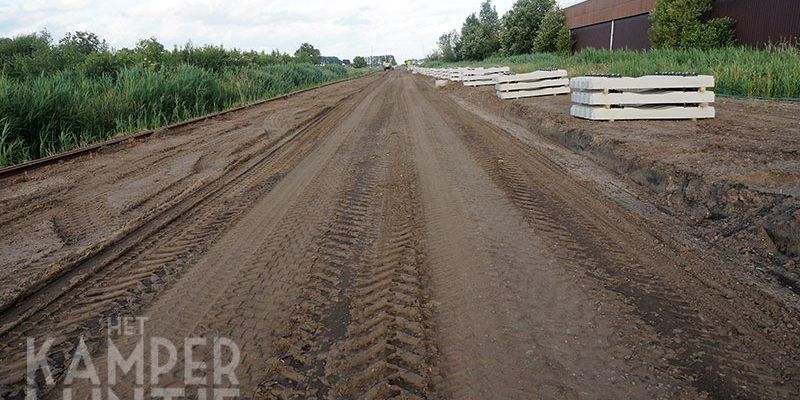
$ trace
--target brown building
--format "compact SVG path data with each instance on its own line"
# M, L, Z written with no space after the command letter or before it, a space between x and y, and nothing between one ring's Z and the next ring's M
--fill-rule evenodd
M608 49L646 49L650 47L648 32L650 26L649 13L654 7L656 0L588 0L564 9L576 51L589 47ZM714 0L712 9L705 18L728 16L734 19L737 39L743 44L758 47L768 43L787 41L797 41L800 36L800 0Z

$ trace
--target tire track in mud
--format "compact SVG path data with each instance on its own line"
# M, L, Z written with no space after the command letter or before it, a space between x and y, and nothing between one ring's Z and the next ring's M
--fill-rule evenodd
M418 193L418 180L409 151L408 132L393 132L388 150L392 156L383 204L384 212L380 236L373 248L375 256L370 259L366 266L355 272L350 294L352 298L350 310L351 320L345 340L334 344L329 365L326 373L333 386L332 392L336 398L362 398L367 399L390 398L436 398L434 387L439 375L435 366L436 348L432 340L433 332L430 322L429 295L426 290L427 282L427 267L422 226L421 204ZM400 128L405 129L405 106L400 106Z
M571 398L580 396L581 387L576 387L575 372L562 363L558 349L564 338L563 329L571 326L536 326L543 323L588 317L583 309L574 307L573 289L563 275L544 270L550 261L545 250L538 245L511 205L503 201L502 193L486 185L487 181L462 148L453 130L445 124L435 97L430 99L415 89L405 100L414 107L410 112L414 154L421 181L426 229L426 247L430 249L430 265L436 310L437 344L441 351L441 367L448 398L468 399L479 398ZM557 302L570 303L565 307L558 307Z
M265 195L298 163L316 147L319 136L325 132L324 128L350 109L336 110L325 109L305 122L300 128L288 131L277 140L278 144L274 150L253 148L253 155L266 151L266 155L240 173L231 179L223 182L182 213L174 217L129 249L122 251L121 257L110 261L115 267L103 265L83 276L84 280L58 294L56 301L44 305L46 312L31 313L17 329L15 324L4 326L5 333L0 338L0 360L4 360L0 393L20 395L25 374L25 360L24 337L55 336L59 338L51 353L61 366L70 361L61 356L62 351L69 352L80 334L86 337L91 349L100 345L103 339L102 318L117 315L129 315L142 308L143 304L157 295L167 283L179 276L183 270L204 254L207 249L216 242L220 235L250 207L256 199ZM63 368L56 368L56 375L63 372ZM340 104L349 102L347 98Z
M318 253L319 239L323 234L326 219L330 218L338 195L353 179L353 166L364 159L363 151L370 148L370 136L358 127L364 114L372 114L381 101L374 101L381 88L372 88L347 114L328 119L323 130L330 130L314 152L305 157L288 175L271 194L252 206L247 219L239 222L191 269L140 314L151 317L147 327L147 334L179 341L186 337L228 337L240 346L242 357L236 372L240 387L246 389L248 397L259 382L263 382L267 357L271 354L277 326L288 318L287 314L298 296L298 288ZM181 376L162 376L157 387L182 387ZM129 382L118 382L114 388L115 394L130 395L133 388ZM124 351L136 343L124 342L119 346ZM175 370L181 370L183 360L179 357ZM85 386L79 391L88 393Z
M663 345L668 349L666 358L681 371L665 371L699 390L717 398L790 398L792 389L781 384L785 377L761 358L743 350L740 342L732 341L731 331L722 331L718 325L711 324L678 292L667 286L661 277L648 271L642 264L662 263L675 264L675 260L668 260L640 248L634 250L635 237L625 237L608 231L615 226L614 218L626 218L621 215L615 216L610 212L593 210L590 204L575 206L577 198L569 199L559 189L578 190L564 171L520 148L504 130L484 122L473 123L477 118L450 104L452 111L449 115L460 115L460 119L449 121L461 131L460 139L486 172L524 214L530 225L543 232L562 249L555 254L564 264L577 266L632 303L638 316L654 329ZM740 329L740 335L748 329L729 319L728 329ZM676 268L687 265L678 261Z
M225 337L235 341L241 350L241 360L236 372L239 383L236 387L245 389L247 397L264 378L268 357L273 353L272 344L277 326L288 318L287 314L298 296L298 288L317 256L319 239L325 231L326 222L334 212L333 206L342 189L351 179L351 165L361 158L366 141L353 141L356 134L350 129L374 102L376 91L372 90L362 99L356 108L349 109L347 119L335 118L323 129L330 131L316 151L305 158L301 164L295 167L274 193L253 206L248 219L227 232L226 237L180 280L141 313L152 316L147 328L148 334L179 341L186 337ZM180 376L162 376L158 387L184 386ZM132 395L132 389L127 382L119 382L113 389L117 394ZM196 351L194 357L212 363L212 355ZM183 359L179 356L176 370L183 369ZM132 348L135 343L124 343L122 347ZM199 299L197 293L205 294Z
M374 121L365 128L359 141L362 158L354 160L355 168L350 189L344 192L337 201L330 223L321 238L306 280L300 293L298 302L280 340L276 343L278 354L268 361L270 370L264 384L259 386L259 393L268 398L290 399L298 396L324 398L330 389L325 372L328 353L333 343L343 338L349 319L349 298L345 292L351 282L353 268L363 262L368 247L375 235L376 203L380 194L376 192L376 186L383 172L385 160L383 156L372 156L385 134L379 121ZM389 110L385 98L380 110L383 115Z
M328 108L306 120L296 130L288 132L281 140L266 143L248 156L241 159L226 169L225 173L210 181L200 180L168 201L160 205L140 220L132 222L102 242L96 244L82 253L73 255L66 258L64 267L57 268L62 272L48 279L44 279L13 303L7 305L7 307L14 306L16 312L8 312L4 309L0 321L2 331L9 329L9 314L18 314L20 308L27 311L31 297L44 296L49 291L53 291L49 286L64 285L64 280L74 280L75 276L91 276L81 274L88 264L104 258L113 258L119 256L119 248L123 248L123 252L132 246L137 244L140 237L148 235L152 231L162 228L200 204L205 204L222 194L223 190L252 174L260 166L293 137L302 133L327 114ZM100 260L100 264L109 261Z
M353 266L361 262L369 241L375 217L369 212L376 195L373 162L363 161L359 166L355 187L340 200L334 212L333 221L324 235L305 287L300 294L301 301L296 307L288 331L277 345L283 348L279 356L269 362L272 369L267 382L259 390L268 397L291 398L302 395L323 398L328 394L329 386L325 379L326 357L332 343L342 339L348 320L348 298L344 292L350 283Z
M341 85L336 89L322 89L319 93L300 95L307 100L299 107L294 105L300 100L285 101L281 100L168 130L166 136L158 131L146 140L133 140L119 144L115 150L92 153L80 162L71 160L65 165L46 166L44 170L0 180L0 187L7 185L15 190L0 198L0 227L5 227L4 233L11 232L10 226L23 228L17 238L7 237L0 241L0 246L10 243L10 247L0 252L0 267L6 273L0 274L0 310L34 290L37 282L46 281L61 273L61 269L87 253L95 252L107 245L107 239L156 215L166 204L175 203L178 197L191 197L199 182L210 182L225 176L234 164L239 165L266 151L277 136L263 133L264 128L257 123L266 110L269 117L276 113L283 126L298 126L311 115L361 91L376 79L366 78L358 84ZM45 218L48 222L54 219L62 229L57 231L41 223Z
M415 175L407 153L407 145L401 132L387 133L386 124L395 129L403 107L392 100L385 99L378 115L383 117L383 124L368 127L368 133L380 133L361 147L366 154L379 154L358 164L353 187L340 199L332 222L322 240L317 259L294 312L278 345L281 351L270 361L271 373L258 389L262 397L274 399L309 398L430 398L434 369L432 365L435 352L428 323L429 312L422 306L427 300L422 288L424 259L418 222Z

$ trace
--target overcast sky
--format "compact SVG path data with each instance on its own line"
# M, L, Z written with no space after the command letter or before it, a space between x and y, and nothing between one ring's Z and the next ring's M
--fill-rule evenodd
M113 48L132 47L138 39L153 36L169 48L190 41L197 45L212 44L245 49L268 50L276 49L291 53L303 42L310 42L326 55L352 59L356 55L394 54L399 61L408 58L421 58L433 49L436 40L441 33L459 27L467 15L478 10L481 0L451 1L409 0L378 1L374 0L243 0L235 1L213 0L149 0L135 1L113 0L100 1L80 0L0 0L0 36L7 37L47 29L57 41L64 33L77 30L88 30L107 40ZM494 4L502 17L515 0L494 0ZM583 0L557 0L564 7Z

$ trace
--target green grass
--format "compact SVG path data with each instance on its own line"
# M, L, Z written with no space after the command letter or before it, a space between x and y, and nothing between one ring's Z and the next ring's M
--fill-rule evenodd
M183 64L155 69L142 66L130 66L119 70L115 76L92 77L76 70L65 70L49 75L42 75L24 79L13 79L0 74L0 167L31 160L111 138L117 135L150 129L331 81L362 73L340 67L318 67L306 64L290 64L244 67L215 72L196 66Z
M528 72L542 68L566 68L572 77L592 73L615 73L627 76L638 76L659 72L693 72L713 75L716 79L716 92L730 95L781 98L800 98L800 48L788 46L760 50L738 47L707 50L676 50L662 49L639 52L627 50L618 50L614 51L587 49L573 56L565 57L549 54L534 54L505 57L491 57L481 62L469 62L451 63L433 62L426 65L431 67L454 66L473 66L508 65L516 73Z

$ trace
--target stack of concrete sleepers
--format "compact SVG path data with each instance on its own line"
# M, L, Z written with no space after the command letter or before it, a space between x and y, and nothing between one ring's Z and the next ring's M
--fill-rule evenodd
M470 86L472 87L477 86L494 85L493 77L500 76L506 74L511 71L509 67L492 67L490 68L479 68L471 69L463 73L461 80L465 86Z
M514 99L518 98L550 95L567 94L570 92L569 81L567 78L567 71L562 69L554 70L541 70L528 73L497 76L493 78L497 96L503 99Z
M434 77L438 79L449 79L450 75L450 71L446 69L440 68L427 68L415 66L412 66L412 72Z
M688 119L715 118L715 109L709 105L715 102L715 94L707 89L714 86L714 77L706 75L676 74L667 74L663 75L649 75L636 78L611 76L591 76L571 78L572 97L571 116L593 120L632 120L655 119Z
M449 71L449 75L448 79L452 81L457 81L455 82L461 81L462 74L466 72L469 68L450 68Z

